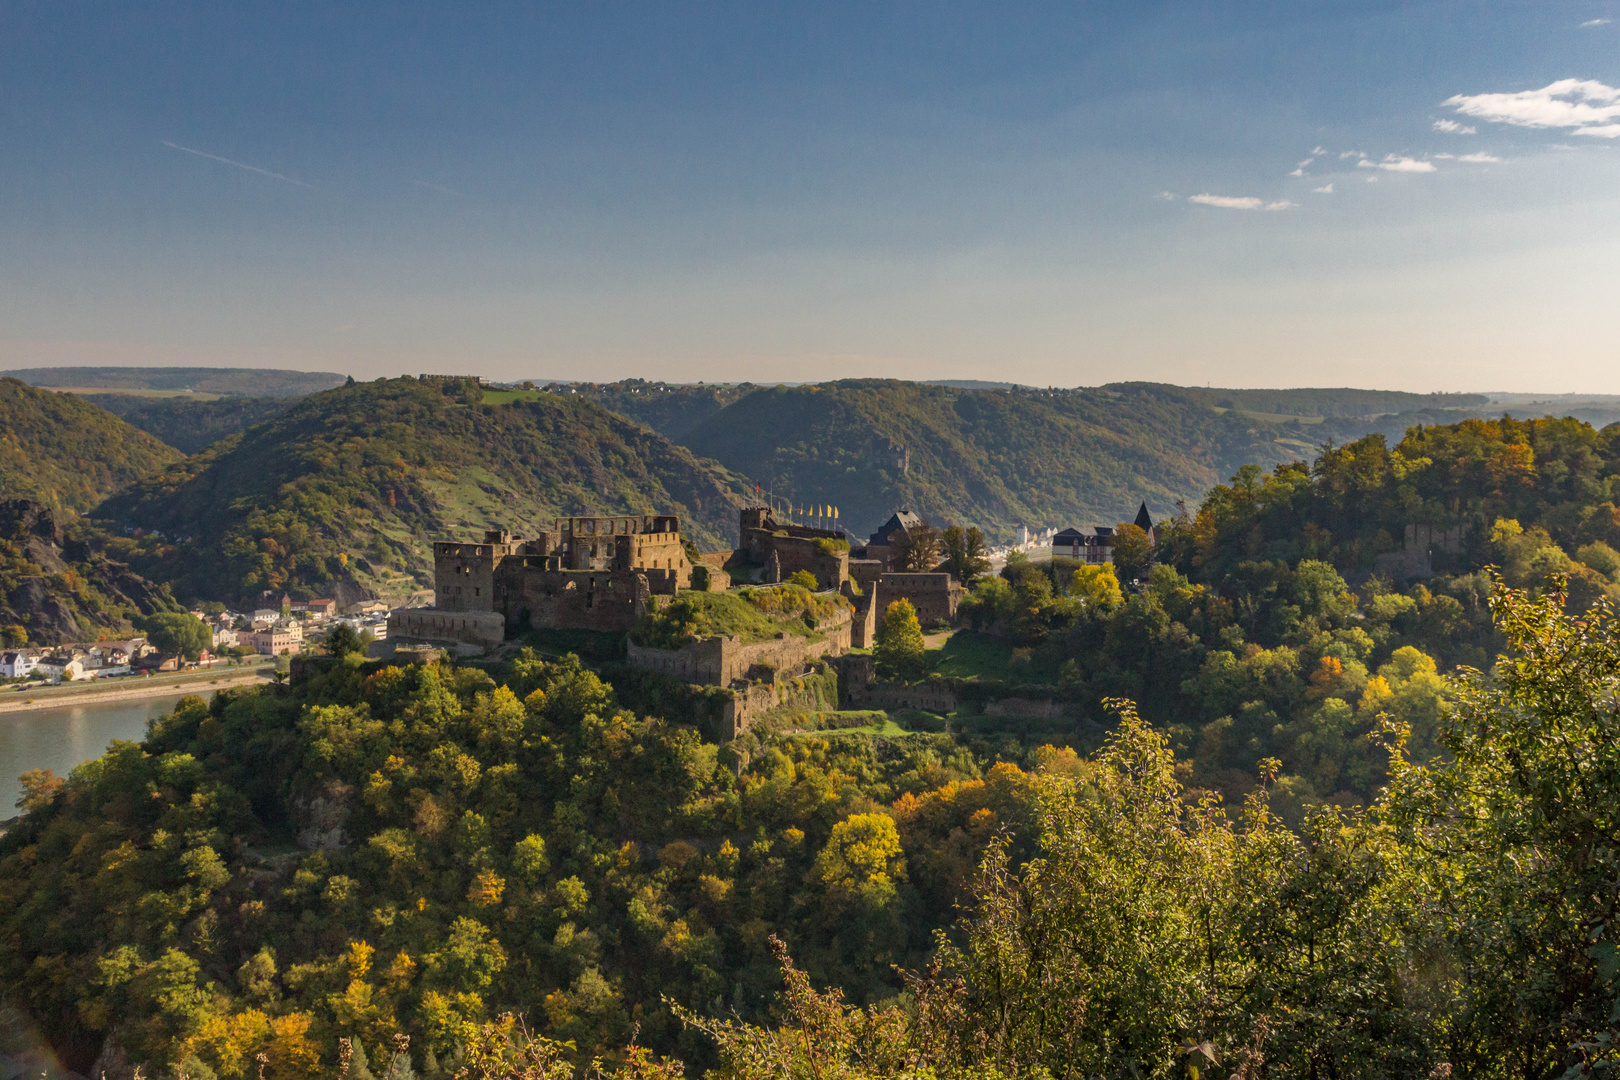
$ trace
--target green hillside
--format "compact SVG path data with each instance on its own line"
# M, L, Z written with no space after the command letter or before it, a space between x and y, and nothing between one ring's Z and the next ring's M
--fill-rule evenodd
M560 513L670 511L682 515L684 527L701 546L720 546L735 527L733 481L680 447L583 399L537 393L505 404L485 405L475 383L405 378L342 387L306 398L273 419L210 447L97 509L115 534L141 529L142 537L114 541L119 551L154 576L173 581L180 596L247 600L266 589L352 598L367 594L399 598L431 585L431 542L447 536L469 536L495 526L532 534Z
M0 498L27 498L58 510L84 513L116 491L179 460L180 453L96 406L71 395L34 388L14 378L0 378Z
M631 418L676 441L681 441L701 424L723 408L756 389L752 384L672 384L631 379L611 384L553 384L546 389L560 394L585 396L612 411Z
M1235 409L1255 413L1307 417L1368 417L1391 413L1441 409L1476 409L1488 406L1491 398L1482 394L1444 393L1423 394L1406 392L1344 388L1247 389L1185 387L1152 383L1115 383L1104 388L1125 392L1135 389L1148 388L1211 407Z
M131 392L190 392L205 394L283 397L304 395L331 388L343 382L345 376L330 372L305 372L292 370L194 367L61 367L21 369L0 373L37 386L62 389L104 389Z
M101 407L186 454L195 453L221 439L240 432L285 410L297 399L288 397L247 397L231 396L201 400L190 397L163 397L121 392L82 394L83 399Z
M72 531L65 531L50 508L29 499L0 500L0 635L6 645L51 645L72 641L88 641L131 634L136 621L153 614L178 608L166 587L152 583L94 548L82 534L82 522L73 522Z
M906 506L934 520L978 524L994 540L1009 540L1016 522L1038 527L1128 520L1143 499L1158 516L1172 511L1177 500L1196 501L1203 492L1247 462L1272 463L1310 456L1313 446L1308 428L1297 423L1275 423L1212 408L1148 384L1101 390L969 390L887 380L852 380L820 385L755 389L716 412L681 441L695 452L751 477L778 496L799 504L830 503L840 508L841 520L857 534L874 529L895 507Z

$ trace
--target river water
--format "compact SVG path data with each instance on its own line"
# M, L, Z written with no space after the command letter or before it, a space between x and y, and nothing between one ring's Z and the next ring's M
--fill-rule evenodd
M22 790L17 778L27 769L46 768L63 777L81 762L100 756L114 739L138 741L144 737L149 719L169 713L184 694L101 703L86 703L19 712L0 713L0 821L12 817Z

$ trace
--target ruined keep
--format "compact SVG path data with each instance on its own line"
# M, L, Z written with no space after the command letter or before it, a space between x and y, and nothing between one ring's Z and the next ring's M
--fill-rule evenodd
M482 542L441 541L435 544L435 604L432 608L399 610L390 615L389 636L456 640L487 646L502 641L507 630L524 626L626 632L638 615L692 584L693 568L675 515L612 515L557 518L554 528L529 541L503 530L487 531Z
M787 579L802 569L815 577L820 590L842 590L849 579L849 555L847 539L844 532L776 522L769 508L752 507L740 510L739 548L735 555L745 562L766 568L765 582L774 583Z

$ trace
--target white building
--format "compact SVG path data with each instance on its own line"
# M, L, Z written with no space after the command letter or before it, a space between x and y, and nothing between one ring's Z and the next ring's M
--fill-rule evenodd
M0 654L0 677L11 678L25 677L34 671L39 662L40 654L32 650L16 650Z
M35 670L44 674L47 681L54 684L66 681L77 681L91 677L85 670L80 658L67 656L50 656L40 660Z

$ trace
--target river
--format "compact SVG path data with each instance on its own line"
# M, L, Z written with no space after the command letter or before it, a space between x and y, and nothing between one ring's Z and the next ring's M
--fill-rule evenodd
M84 703L26 711L0 713L0 821L12 817L22 790L17 778L27 769L46 768L63 777L81 762L100 756L113 740L139 740L144 737L148 720L169 713L184 694L100 703Z

